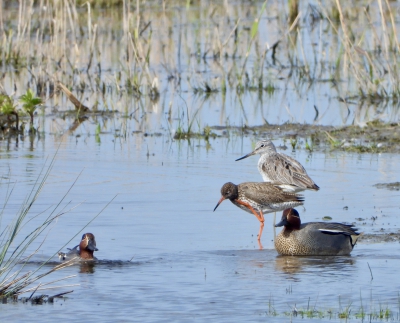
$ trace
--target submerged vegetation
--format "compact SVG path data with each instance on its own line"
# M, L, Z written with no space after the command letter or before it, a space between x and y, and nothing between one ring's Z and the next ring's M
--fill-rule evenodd
M362 300L359 307L358 307L350 303L346 306L341 306L339 296L339 307L334 306L323 308L319 308L315 305L311 307L309 303L305 308L296 307L295 304L290 311L278 312L271 301L269 301L268 311L266 311L266 315L274 317L281 316L293 318L310 319L316 319L317 321L324 318L331 320L349 320L353 319L360 320L368 320L369 322L378 321L393 321L397 322L400 321L400 316L399 309L395 307L391 309L388 305L382 305L376 306L371 299L371 306L364 306Z

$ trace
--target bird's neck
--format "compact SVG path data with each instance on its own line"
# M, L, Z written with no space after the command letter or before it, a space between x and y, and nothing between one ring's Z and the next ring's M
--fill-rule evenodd
M89 260L94 258L93 253L93 251L85 249L81 249L80 252L80 257L83 259L87 259Z

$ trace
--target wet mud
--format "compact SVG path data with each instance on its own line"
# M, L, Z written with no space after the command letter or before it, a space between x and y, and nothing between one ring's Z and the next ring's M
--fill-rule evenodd
M371 153L386 152L400 152L400 128L399 123L392 123L388 124L379 122L367 122L364 127L354 126L344 126L340 127L319 125L286 123L281 125L265 124L267 125L248 127L220 127L222 126L211 127L214 134L218 136L226 136L230 133L234 132L239 135L248 136L252 136L258 138L284 139L290 141L280 148L285 149L305 148L311 151L318 150L322 151L329 150L340 150L352 152L367 152Z
M400 182L395 182L391 183L378 183L373 186L379 189L385 189L393 191L399 191L400 189Z
M389 232L391 233L373 234L363 234L359 237L358 242L359 243L377 243L396 242L400 242L400 232Z

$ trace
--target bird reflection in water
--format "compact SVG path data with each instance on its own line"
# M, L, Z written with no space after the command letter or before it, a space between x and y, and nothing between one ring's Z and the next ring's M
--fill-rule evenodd
M345 275L348 270L349 266L353 266L356 262L355 259L350 256L322 256L318 257L286 256L276 256L275 267L276 271L281 271L287 274L304 273L315 273L323 268L325 272L341 272ZM345 267L347 270L346 272Z
M86 273L91 274L95 272L95 268L96 262L94 261L81 261L79 265L80 267L80 273Z

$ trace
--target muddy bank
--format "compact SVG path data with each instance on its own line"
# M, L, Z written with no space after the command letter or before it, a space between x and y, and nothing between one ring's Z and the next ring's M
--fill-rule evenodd
M378 183L373 186L379 189L386 189L392 191L399 191L400 189L400 182L395 182L391 183Z
M289 124L277 125L267 124L262 126L246 127L223 127L217 126L211 128L215 136L227 136L233 133L246 136L251 136L257 138L285 139L285 144L280 149L289 149L304 148L310 151L319 150L341 150L353 152L368 152L372 153L385 152L400 152L400 128L399 123L393 123L387 124L376 121L368 123L363 127L355 126L348 126L338 127L317 125L297 124Z
M392 233L374 234L363 234L359 237L358 242L361 243L372 243L393 242L400 242L400 232L390 232Z

